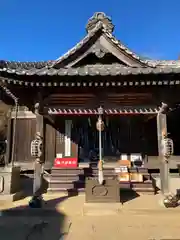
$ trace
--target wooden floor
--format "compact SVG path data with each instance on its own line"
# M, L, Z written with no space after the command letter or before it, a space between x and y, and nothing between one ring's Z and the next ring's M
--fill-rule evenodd
M149 155L148 160L145 164L145 168L146 167L149 169L160 169L161 163L160 165L160 161L157 156L150 156ZM174 156L170 159L169 163L170 165L170 169L177 169L178 165L180 165L180 156ZM34 169L33 165L34 166L33 162L21 162L23 161L15 163L16 165L20 165L22 170L32 170ZM106 168L112 167L116 167L118 164L118 162L112 161L110 162L105 162L104 167ZM45 169L50 169L52 168L52 164L49 160L49 162L45 163ZM79 163L79 167L81 168L86 167L90 166L89 165L88 161L87 163Z

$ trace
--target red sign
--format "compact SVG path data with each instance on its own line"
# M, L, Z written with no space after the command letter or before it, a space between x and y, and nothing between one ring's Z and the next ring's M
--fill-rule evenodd
M76 168L78 165L78 159L76 158L56 158L54 161L54 167L61 168Z

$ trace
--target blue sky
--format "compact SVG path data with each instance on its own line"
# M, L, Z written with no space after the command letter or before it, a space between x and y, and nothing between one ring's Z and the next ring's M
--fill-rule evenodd
M153 0L149 1L145 0L93 0L89 1L75 0L33 0L29 1L21 0L0 0L0 20L1 24L0 45L0 59L10 60L25 61L53 60L59 57L78 42L85 34L85 28L88 18L92 16L95 11L102 11L113 18L112 20L115 25L114 35L132 50L141 55L156 59L177 59L180 54L180 0Z

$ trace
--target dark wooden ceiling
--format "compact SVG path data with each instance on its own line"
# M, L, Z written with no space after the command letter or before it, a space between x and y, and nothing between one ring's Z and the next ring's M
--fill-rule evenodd
M90 94L53 94L44 101L45 105L54 106L60 105L58 106L75 107L79 106L84 107L82 106L89 107L94 107L99 106L101 105L105 107L116 106L122 106L141 105L152 104L152 102L153 98L151 93L125 93L121 94L107 94L103 95L99 94L100 95Z

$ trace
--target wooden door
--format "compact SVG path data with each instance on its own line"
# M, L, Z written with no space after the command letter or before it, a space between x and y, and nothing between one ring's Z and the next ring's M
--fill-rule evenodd
M55 155L56 147L56 131L54 127L55 126L52 126L50 122L46 120L45 121L45 144L44 142L45 146L45 165L47 168L51 168L53 164L55 157L56 153Z
M14 161L17 162L33 162L33 159L32 159L30 150L31 146L31 142L34 138L35 137L36 125L36 119L17 119L16 128L15 147ZM13 122L15 120L12 120L12 124ZM13 131L12 132L13 134Z

